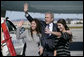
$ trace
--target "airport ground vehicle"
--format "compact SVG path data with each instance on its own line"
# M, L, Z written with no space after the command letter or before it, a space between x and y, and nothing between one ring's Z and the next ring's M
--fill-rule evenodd
M7 28L6 21L4 19L0 19L3 21L1 21L1 25L4 35L4 40L1 41L2 45L3 43L7 43L6 44L11 55L12 56L16 56L16 52L13 45L10 35Z
M16 56L22 54L22 51L24 51L22 50L24 45L22 42L22 41L16 39L16 36L15 33L14 33L15 31L11 31L9 32L9 30L5 20L6 21L5 18L1 18L1 48L2 49L1 51L3 56ZM18 52L17 50L19 50ZM20 54L18 54L19 52ZM20 49L20 48L22 48ZM17 43L18 43L18 44ZM20 44L19 44L20 43ZM17 45L17 46L16 46Z

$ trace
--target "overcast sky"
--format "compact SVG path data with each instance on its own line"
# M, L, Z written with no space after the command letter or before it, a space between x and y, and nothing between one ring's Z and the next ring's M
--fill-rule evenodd
M25 13L23 12L11 11L6 11L6 13L5 17L9 17L11 21L12 20L23 19L27 19L25 17ZM65 18L63 19L72 18L83 19L83 14L61 14L63 13L60 14L54 13L54 17L55 19L60 18ZM43 13L37 13L29 12L30 15L34 18L45 18L45 14Z

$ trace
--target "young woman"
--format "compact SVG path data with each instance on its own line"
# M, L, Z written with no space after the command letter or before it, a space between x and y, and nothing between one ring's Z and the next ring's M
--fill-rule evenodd
M70 56L69 45L72 40L72 34L69 29L70 28L66 25L66 21L63 19L59 19L57 22L58 27L60 30L62 34L61 35L59 38L59 40L56 51L54 52L58 53L55 55L60 56Z
M39 50L41 50L41 44L40 40L41 34L41 28L40 23L37 19L33 19L35 20L32 20L30 29L25 30L20 36L20 30L23 23L22 21L18 24L17 33L17 38L19 39L24 38L24 40L26 44L25 56L39 56L40 54L39 55Z

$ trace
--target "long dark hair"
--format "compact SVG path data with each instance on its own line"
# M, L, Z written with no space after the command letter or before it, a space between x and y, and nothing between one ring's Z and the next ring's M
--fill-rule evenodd
M63 19L60 19L56 22L59 23L60 23L64 26L65 30L70 30L66 23L67 22ZM72 42L72 35L71 33L71 37L69 41Z
M65 28L65 30L70 30L66 23L67 22L63 19L59 19L57 22L57 23L61 23Z
M35 21L36 25L36 30L37 34L41 34L41 25L40 21L36 18L35 17L32 21L32 22ZM32 38L33 38L33 34L32 31L33 31L31 27L30 26L30 30Z

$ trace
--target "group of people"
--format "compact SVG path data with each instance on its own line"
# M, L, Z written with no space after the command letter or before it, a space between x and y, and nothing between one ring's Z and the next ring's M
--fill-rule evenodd
M57 23L52 22L54 21L54 14L50 12L46 12L45 15L45 21L40 20L36 18L33 18L29 15L28 10L28 4L26 3L25 2L24 7L25 16L27 19L31 24L31 25L30 29L25 30L21 35L20 33L20 29L21 29L24 22L22 21L20 21L19 25L18 23L18 27L16 31L16 35L17 39L24 39L25 43L25 50L24 52L25 56L70 56L69 45L72 40L72 34L68 26L67 25L65 20L63 19L59 19L57 22Z

